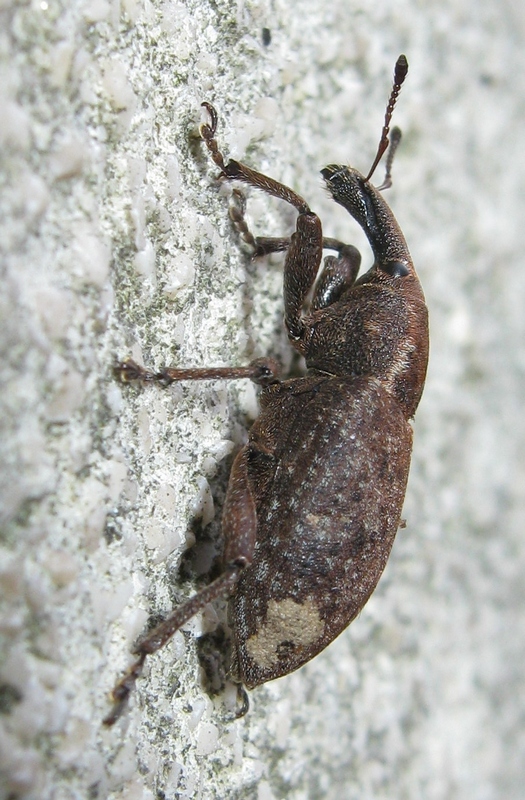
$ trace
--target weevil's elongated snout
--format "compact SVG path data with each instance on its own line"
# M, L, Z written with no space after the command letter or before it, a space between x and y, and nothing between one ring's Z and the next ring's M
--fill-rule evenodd
M324 168L321 173L326 183L327 188L334 200L347 209L354 218L366 232L368 228L372 228L376 225L376 221L373 207L369 200L365 188L367 181L361 173L350 167L332 164Z
M380 193L360 172L353 168L339 165L329 165L321 171L329 192L335 201L346 209L363 229L370 243L377 265L385 271L390 271L384 268L392 262L403 264L409 272L413 270L410 254L403 235L391 210Z

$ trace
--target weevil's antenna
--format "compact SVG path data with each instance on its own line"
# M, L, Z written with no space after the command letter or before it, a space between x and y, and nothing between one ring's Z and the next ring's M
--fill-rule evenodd
M408 63L405 55L400 55L397 60L394 72L394 82L392 90L386 110L383 129L376 156L366 180L369 181L389 144L389 126L394 108L402 85L406 77L408 70ZM390 168L393 157L393 151L390 158ZM399 140L396 145L393 144L394 152ZM387 164L387 175L390 170Z
M377 187L378 191L382 191L392 186L392 178L391 171L394 157L402 137L402 131L395 125L390 134L390 144L387 153L385 177L383 183Z

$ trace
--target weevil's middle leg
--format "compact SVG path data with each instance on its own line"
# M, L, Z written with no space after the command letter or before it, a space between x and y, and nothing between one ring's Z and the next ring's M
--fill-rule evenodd
M361 256L357 248L351 245L345 245L335 240L323 239L323 248L333 249L338 252L338 256L327 256L324 261L323 269L315 285L310 311L316 311L329 306L338 300L343 294L348 289L354 284L358 274L361 262Z
M147 383L155 382L167 385L177 381L192 380L209 380L222 379L231 380L248 378L258 385L265 386L279 382L280 367L274 359L268 358L261 358L253 360L248 366L242 367L185 368L166 367L156 372L147 369L139 365L132 358L128 358L114 366L114 373L116 378L124 383L139 381Z
M290 244L290 237L259 237L254 235L249 228L245 218L246 204L246 199L244 193L238 189L234 188L232 192L232 203L229 209L229 216L241 238L253 249L252 258L256 258L276 252L282 252L287 250Z
M233 202L229 209L229 216L242 239L253 248L252 258L256 258L271 254L288 250L291 242L291 237L267 237L255 236L250 230L245 218L246 204L246 198L243 192L238 189L233 189L232 194ZM359 269L361 258L356 248L333 238L323 237L322 249L335 250L339 256L330 258L337 263L337 269L341 268L347 277L345 282L349 285L354 282Z

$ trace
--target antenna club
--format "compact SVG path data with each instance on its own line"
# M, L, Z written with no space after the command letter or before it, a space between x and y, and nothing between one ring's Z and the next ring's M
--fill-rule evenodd
M408 72L408 62L406 56L402 53L398 58L395 66L394 75L394 80L395 84L401 85L404 81Z

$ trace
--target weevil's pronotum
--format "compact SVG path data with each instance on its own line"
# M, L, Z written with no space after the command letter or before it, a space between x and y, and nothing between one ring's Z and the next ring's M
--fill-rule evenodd
M233 219L244 238L253 245L255 256L284 250L284 318L290 341L307 362L306 376L280 381L273 361L263 358L244 368L182 369L167 368L153 373L128 360L117 366L119 379L168 382L187 379L250 378L261 385L261 412L232 466L222 520L224 546L222 575L180 607L135 646L136 661L113 691L114 708L105 721L110 725L117 718L149 654L158 650L185 622L218 596L229 596L229 620L232 631L231 679L249 689L295 670L320 652L356 617L372 593L385 567L400 521L410 463L412 431L409 421L415 414L423 390L428 358L428 326L425 299L403 235L380 191L390 185L391 158L401 136L397 128L392 131L385 183L378 190L369 182L389 143L389 126L395 102L409 67L403 55L396 62L394 81L376 158L367 177L350 167L329 165L321 173L334 200L349 211L366 233L375 258L373 266L358 279L360 256L356 248L323 236L320 220L301 197L285 186L233 160L225 162L216 142L217 114L211 105L204 103L211 121L201 126L201 136L224 180L240 181L290 203L298 212L295 233L289 238L254 238L244 221L242 204L234 208ZM323 248L337 253L326 258L318 277Z

